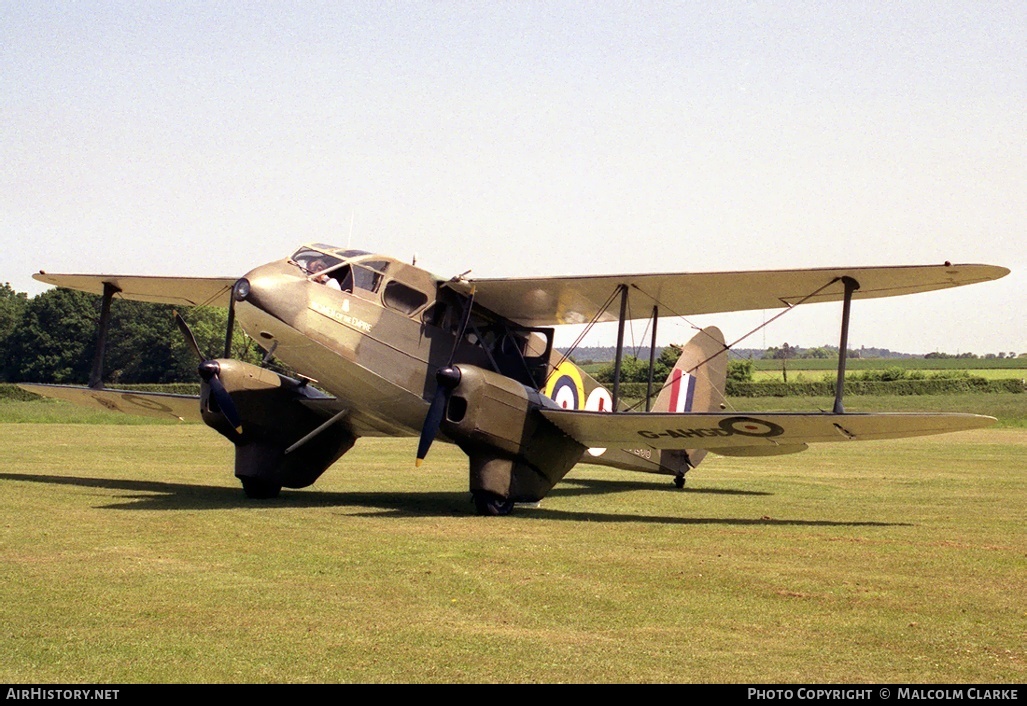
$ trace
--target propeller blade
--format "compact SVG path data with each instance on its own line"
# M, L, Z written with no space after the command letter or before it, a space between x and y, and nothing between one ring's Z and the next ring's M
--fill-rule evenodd
M196 354L198 358L201 362L207 359L200 350L197 342L191 330L186 322L179 312L175 311L174 315L176 323L186 339L187 342Z
M210 386L211 393L214 395L218 405L225 417L238 434L242 434L242 423L237 409L230 395L217 375L213 375L208 382Z
M417 451L415 466L419 467L425 458L440 427L446 405L448 401L449 393L445 388L439 386L429 408L421 433Z
M462 377L459 368L452 366L448 366L439 370L436 375L437 381L437 388L425 418L420 437L415 465L419 467L423 461L440 427L448 401L453 391L458 385Z
M436 375L437 381L437 389L431 402L423 424L419 441L415 466L420 467L438 432L443 418L445 409L453 390L459 383L461 378L460 369L452 365L459 345L464 336L472 313L475 290L472 288L457 335L446 366L439 369Z
M242 434L242 424L240 415L229 393L219 377L220 365L214 360L206 359L200 350L197 342L187 323L179 313L175 310L174 315L176 323L190 346L197 355L201 362L198 368L198 372L202 379L208 384L210 391L223 415L237 433Z

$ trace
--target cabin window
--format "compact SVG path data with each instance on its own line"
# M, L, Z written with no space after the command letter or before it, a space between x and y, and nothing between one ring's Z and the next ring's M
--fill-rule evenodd
M394 280L385 285L383 298L385 305L408 315L413 313L424 305L428 300L428 296L424 293Z
M357 287L372 292L377 292L383 278L383 273L386 269L389 263L382 261L369 261L353 265L354 277L354 282Z

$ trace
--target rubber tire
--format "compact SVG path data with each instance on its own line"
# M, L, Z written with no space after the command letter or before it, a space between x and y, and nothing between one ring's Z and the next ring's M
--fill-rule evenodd
M472 494L477 514L481 516L504 516L510 514L514 506L514 502L507 498L488 491L474 491Z
M277 498L281 490L281 485L263 479L257 478L244 477L240 479L242 484L245 495L248 499L263 500Z

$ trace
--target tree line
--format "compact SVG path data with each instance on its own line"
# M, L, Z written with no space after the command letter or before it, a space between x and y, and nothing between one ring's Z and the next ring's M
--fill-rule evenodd
M653 363L653 381L660 383L665 381L681 356L683 346L679 344L672 344L663 348L659 356ZM621 382L634 383L648 382L649 373L649 361L629 354L622 357L620 376ZM738 382L748 382L753 380L753 362L749 359L729 359L727 366L727 379ZM598 369L595 375L597 381L606 384L612 384L614 377L614 364L610 363Z
M30 298L5 283L0 288L0 381L84 384L88 381L97 339L102 298L88 293L57 288ZM111 309L111 326L106 347L104 380L105 384L196 382L198 360L175 323L172 306L115 299ZM179 310L191 328L202 352L210 357L220 357L224 351L224 338L227 325L227 310L209 307L192 307ZM263 354L257 346L237 330L232 345L232 357L258 363Z

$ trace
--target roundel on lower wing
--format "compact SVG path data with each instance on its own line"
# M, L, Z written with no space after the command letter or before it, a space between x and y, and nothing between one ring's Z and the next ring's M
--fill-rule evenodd
M575 410L582 408L582 402L585 398L583 383L578 369L570 361L566 361L557 367L546 386L545 394L562 408Z
M760 437L765 438L777 436L784 433L784 429L780 425L750 417L733 417L722 420L718 425L723 429L737 435L753 437Z
M169 414L173 414L172 408L149 398L137 396L130 393L125 393L121 397L124 401L142 408L155 411L165 412Z
M611 392L598 385L589 395L585 404L585 409L589 411L611 412L613 409ZM588 453L595 457L602 455L608 449L604 448L588 448Z

